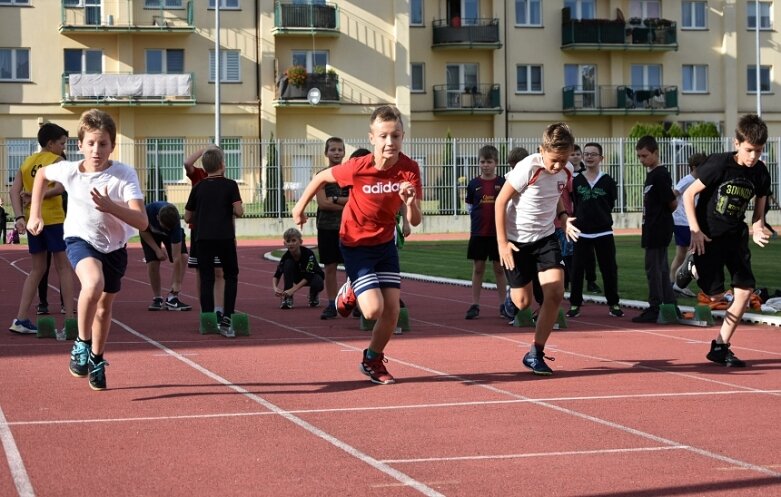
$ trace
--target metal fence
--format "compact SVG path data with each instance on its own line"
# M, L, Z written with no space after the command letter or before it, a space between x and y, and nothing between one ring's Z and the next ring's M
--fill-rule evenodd
M318 140L280 140L266 141L224 138L222 145L226 155L226 175L239 183L247 217L286 218L311 177L325 166L324 143ZM540 139L532 138L487 140L455 138L451 139L407 139L404 144L404 152L420 164L424 193L422 201L423 211L425 215L461 215L467 212L464 200L468 181L479 174L478 151L484 145L494 145L500 152L498 174L505 174L509 169L506 160L507 153L514 147L523 147L532 152L536 151ZM205 141L195 141L182 138L160 138L118 144L113 158L135 166L147 201L166 200L181 207L185 204L191 188L183 167L184 158L209 144ZM642 212L642 194L645 171L636 158L633 139L621 138L582 139L578 143L597 142L603 146L603 170L614 178L619 186L619 197L615 213ZM732 138L660 140L660 161L669 168L674 182L688 173L687 158L695 152L714 153L732 149ZM9 206L8 194L16 172L25 157L38 149L35 140L7 139L0 147L0 173L5 180L0 187L0 195ZM774 191L778 191L781 169L778 158L781 142L781 137L768 140L763 158L770 171ZM346 139L347 155L359 147L371 148L365 139ZM69 160L81 159L75 140L71 139L66 150ZM316 209L313 201L309 208L312 212Z

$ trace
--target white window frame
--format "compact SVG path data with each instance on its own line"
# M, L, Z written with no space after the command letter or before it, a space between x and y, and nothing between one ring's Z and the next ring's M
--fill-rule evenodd
M580 20L585 19L596 19L596 0L570 0L564 2L565 7L570 7L570 15L571 19L576 19ZM567 5L568 2L574 5ZM590 13L586 11L590 9Z
M241 4L240 0L220 0L220 9L233 10L241 10ZM208 10L214 10L216 5L215 0L209 0L208 6Z
M629 7L629 17L637 17L642 19L651 18L661 18L662 14L661 4L661 0L631 0Z
M541 27L543 24L543 17L542 0L515 0L515 26L520 27ZM532 4L536 4L539 15L539 23L531 22ZM524 15L527 21L524 23L519 23L519 12L523 6L525 10Z
M424 0L410 0L410 26L424 26L425 22L424 5ZM414 20L415 19L414 10L418 10L419 22Z
M326 50L293 50L291 53L291 65L301 65L306 68L307 73L313 73L315 67L320 66L328 67L330 63L330 53ZM316 64L316 57L325 57L325 64ZM305 59L305 63L301 64L301 60L297 61L296 58L300 58L303 56Z
M411 93L426 93L425 74L425 63L410 63L410 89ZM413 83L414 81L413 73L417 68L420 72L420 87L415 87Z
M760 23L759 30L773 30L773 24L772 14L773 8L773 2L765 1L759 1L760 12L759 15ZM747 29L751 30L755 29L756 18L755 3L753 0L749 0L747 3L747 10L746 23Z
M540 64L518 64L516 67L516 85L515 94L540 94L544 93L543 66ZM539 90L533 89L533 72L536 68L539 72L539 78L540 86ZM518 78L522 71L526 73L527 88L524 89L520 87L520 78Z
M636 89L645 88L661 87L663 80L663 68L662 64L632 64L630 68L631 80L631 86ZM658 81L652 81L650 69L658 69ZM641 77L639 82L635 77L635 72L637 69L641 69Z
M184 49L149 48L145 50L145 72L148 74L184 74ZM177 51L182 52L182 72L169 72L168 65L168 55L170 51ZM162 70L158 73L150 71L149 66L149 52L161 52Z
M683 64L681 74L682 79L681 84L682 93L701 94L708 93L709 89L708 74L708 65L702 64ZM685 76L688 71L690 74L691 88L687 88L685 84Z
M144 8L158 8L177 9L181 9L185 7L184 0L144 0Z
M579 89L574 90L574 94L582 99L582 108L597 108L598 84L597 64L564 64L564 70L565 82L564 86L575 86ZM592 78L593 90L585 89L587 85L583 83L587 81L584 75L591 70ZM567 81L567 74L575 67L576 80L574 85L572 81Z
M708 29L708 13L709 11L707 1L698 0L698 1L682 1L681 24L681 29L694 30L704 30ZM703 18L702 21L702 25L697 25L697 14L698 9L702 9ZM690 24L686 24L684 21L687 11L690 18Z
M28 48L20 48L2 47L1 50L10 52L11 64L11 77L7 79L5 78L0 78L0 81L31 81L31 70L30 66L31 62L31 50ZM28 72L27 77L23 78L19 77L18 56L20 52L26 53L27 58Z
M102 49L65 49L63 52L63 58L66 51L78 51L81 53L81 57L80 68L79 72L69 72L66 74L103 74L104 70L104 56ZM100 53L101 65L99 72L87 72L87 54L93 52Z
M768 90L760 90L760 94L772 94L773 73L771 65L760 65L760 86L763 86L763 83L768 82ZM747 65L746 77L747 75L747 94L754 95L757 93L755 88L756 80L756 64ZM767 73L767 78L763 78L763 73Z
M220 52L220 83L241 83L241 52L237 50L222 49ZM213 49L209 49L209 83L215 83L215 53ZM236 71L235 77L229 79L229 65L228 57L235 57Z
M30 0L0 0L0 7L5 6L30 5Z

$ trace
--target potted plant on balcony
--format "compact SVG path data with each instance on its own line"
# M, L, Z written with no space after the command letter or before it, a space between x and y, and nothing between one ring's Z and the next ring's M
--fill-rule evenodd
M302 88L306 85L307 75L306 68L300 65L296 65L287 68L285 72L287 78L288 84L298 88Z

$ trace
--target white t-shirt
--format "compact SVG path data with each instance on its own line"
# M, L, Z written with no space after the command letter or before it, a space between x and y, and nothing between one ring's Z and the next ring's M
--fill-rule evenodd
M114 160L106 170L92 173L79 171L80 161L62 161L46 167L46 176L48 180L60 182L68 193L67 213L63 228L65 237L77 237L86 241L101 253L110 253L123 247L136 230L113 215L98 211L91 197L93 187L103 194L105 189L109 198L115 202L124 204L135 199L144 199L136 173L132 167Z
M571 164L567 163L566 168L569 172L561 170L553 174L544 169L542 155L537 153L530 155L514 167L506 176L506 180L518 193L507 206L507 234L508 240L523 243L533 242L553 234L555 228L554 223L558 201L569 180L574 169Z
M677 198L678 203L676 209L673 213L673 217L674 225L679 226L689 226L688 220L686 216L684 203L682 198L684 191L696 180L690 173L679 180L674 189L680 193L680 194Z

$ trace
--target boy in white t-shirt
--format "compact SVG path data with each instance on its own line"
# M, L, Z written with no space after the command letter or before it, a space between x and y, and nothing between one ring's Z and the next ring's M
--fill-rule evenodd
M673 290L678 294L689 297L695 297L695 293L685 287L679 287L676 282L676 274L678 269L684 261L690 246L691 234L682 198L686 189L693 184L697 177L696 172L696 168L706 160L707 156L702 153L696 153L689 157L688 164L690 173L680 179L674 188L674 194L678 203L676 209L673 213L673 220L674 226L673 231L676 248L676 252L670 268L670 279L673 284Z
M90 388L103 391L106 387L105 367L109 364L102 358L110 327L113 301L120 288L127 264L126 242L136 230L146 230L148 222L142 194L136 173L132 167L109 159L116 142L116 126L110 115L97 109L83 112L78 127L78 145L85 159L81 161L62 161L39 170L33 186L30 216L26 229L36 235L45 228L40 212L46 181L60 182L68 194L68 212L63 226L67 256L81 284L78 302L78 335L71 352L70 373L78 377L89 376Z
M577 239L579 231L572 223L575 218L569 218L561 196L572 175L573 166L568 161L575 141L569 127L563 123L556 123L548 126L543 134L540 152L529 156L517 164L506 176L506 181L496 200L496 220L498 247L502 264L505 268L513 302L520 310L529 307L533 299L532 282L536 273L543 289L544 299L539 311L534 338L531 349L523 358L523 364L536 375L551 375L552 371L545 362L544 347L551 332L564 294L564 278L563 261L559 244L554 232L554 219L559 217L567 237L573 241Z

